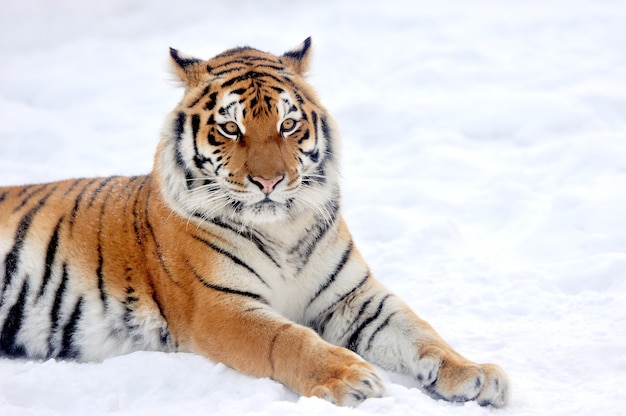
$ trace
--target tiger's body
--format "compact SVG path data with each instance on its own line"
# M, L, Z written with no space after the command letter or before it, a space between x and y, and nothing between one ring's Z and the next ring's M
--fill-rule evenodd
M248 374L277 379L302 395L322 397L342 405L355 405L367 398L381 396L385 387L369 361L386 369L412 374L433 396L453 401L477 400L481 405L504 406L508 395L508 378L496 365L473 363L460 355L372 275L353 242L340 210L338 136L334 123L303 78L308 63L310 39L297 48L279 57L250 48L231 49L206 62L171 51L173 67L186 89L184 97L166 121L151 175L72 180L38 185L0 188L0 356L40 358L67 358L90 361L139 350L197 352Z

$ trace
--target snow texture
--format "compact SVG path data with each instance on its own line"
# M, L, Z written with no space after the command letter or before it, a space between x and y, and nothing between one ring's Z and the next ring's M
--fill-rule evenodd
M0 416L55 415L345 415L626 415L626 96L626 6L622 0L499 0L272 1L26 0L0 2L0 184L16 184L49 181L68 177L144 173L150 170L164 115L177 103L183 92L167 80L168 46L205 59L238 44L281 53L312 35L315 53L309 79L338 122L343 135L344 212L359 247L377 275L469 359L501 364L513 381L512 404L503 411L431 400L411 379L383 371L388 386L384 398L369 399L356 409L341 409L319 399L301 398L273 380L250 378L200 356L141 352L91 364L56 361L37 362L0 359Z

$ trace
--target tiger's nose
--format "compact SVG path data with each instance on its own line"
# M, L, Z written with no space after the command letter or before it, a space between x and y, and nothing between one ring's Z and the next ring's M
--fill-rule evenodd
M261 189L262 192L267 195L271 193L279 182L283 180L284 175L279 175L275 177L270 179L266 179L261 176L255 176L253 177L249 175L249 180Z

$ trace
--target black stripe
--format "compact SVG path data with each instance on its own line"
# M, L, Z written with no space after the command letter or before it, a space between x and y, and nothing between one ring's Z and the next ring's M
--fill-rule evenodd
M207 86L206 86L202 92L194 102L189 105L188 108L191 108L198 104L199 101L201 100L209 93L210 89L211 86L209 85Z
M369 271L362 280L357 283L354 287L339 298L333 303L339 303L341 302L349 296L351 295L357 290L364 285L366 281L370 278L370 276Z
M313 125L313 133L314 141L313 150L307 152L301 151L305 155L314 163L318 163L319 157L319 135L318 114L312 110L311 117ZM318 166L316 173L322 176L315 176L311 178L305 178L303 182L309 183L311 181L317 182L321 184L325 183L325 171Z
M266 68L274 70L281 71L285 70L285 68L283 65L273 64L257 64L256 63L255 68Z
M291 85L294 90L295 97L297 100L299 104L304 104L305 102L304 98L302 97L294 83L289 80L289 84ZM307 95L303 94L307 99L310 102L314 103L314 105L317 105L313 99Z
M102 178L100 182L93 192L89 201L87 205L87 209L92 207L95 200L101 192L107 185L108 183L117 178L116 176L112 176L103 179Z
M327 120L325 116L321 116L320 119L322 131L325 141L326 149L322 156L323 157L317 168L318 176L320 183L325 183L325 176L326 166L328 162L334 159L334 151L332 147L330 129Z
M348 261L353 250L353 242L351 239L347 248L344 252L339 262L333 271L311 299L306 306L309 306L335 281L338 275L341 271Z
M205 105L205 109L209 111L212 111L214 108L217 102L216 100L218 93L216 92L214 92L209 95L209 100Z
M309 326L315 330L321 336L323 336L325 331L326 325L333 319L335 311L337 310L329 311L330 307L325 310L323 315L318 316L315 320L313 320ZM318 319L323 316L323 319ZM331 307L336 305L332 304Z
M367 345L366 350L371 350L372 346L373 348L373 343L374 339L378 334L381 331L385 328L389 326L391 319L396 313L395 311L394 313L392 313L379 325L377 329L373 331L372 335L371 335Z
M197 145L195 143L199 129L200 123L200 116L197 114L193 114L191 117L192 132L192 136L194 140L194 144L196 152L197 153L198 153L197 149Z
M103 267L104 265L104 257L102 243L103 221L108 201L115 186L108 187L108 189L102 201L100 208L100 212L98 220L97 239L97 243L98 265L96 270L96 274L98 279L98 288L100 292L100 297L103 303L105 310L108 308L107 296L105 288Z
M25 188L20 194L22 195L31 190L21 202L18 206L13 209L12 213L16 213L22 208L27 205L30 200L35 196L40 193L44 191L48 185L39 185L35 186L31 185Z
M123 200L125 202L122 211L122 216L126 221L128 218L128 208L130 204L130 200L132 196L137 188L137 184L140 184L140 179L144 179L146 176L133 176L128 178L128 181L119 192L119 198L121 201L123 196ZM124 196L122 193L122 191L125 191Z
M257 97L254 97L250 100L249 108L250 107L253 111L253 115L254 117L258 117L260 114L261 108L256 108L259 101ZM257 96L258 96L258 90L257 92ZM264 112L267 114L267 111Z
M64 263L62 267L62 275L60 284L56 291L53 304L50 313L50 333L48 341L49 349L48 358L52 357L55 350L53 343L52 345L53 338L59 327L60 323L60 318L59 313L66 291L68 279L67 264Z
M245 55L240 58L251 62L253 62L262 61L274 63L280 63L276 59L264 57L264 56Z
M149 220L148 214L151 195L151 187L147 188L144 207L141 211L145 216L141 224L138 212L138 203L140 199L140 194L144 188L148 180L152 180L150 176L146 176L139 186L136 194L133 198L133 225L138 244L146 260L146 250L145 243L148 238L145 229L149 231L152 241L155 245L156 251L160 266L172 282L179 284L172 276L164 260L161 248L155 235L154 230ZM164 320L167 324L168 320L158 296L157 291L155 288L152 276L148 274L147 278L151 289L151 297ZM170 332L165 328L160 328L160 341L163 346L169 348L170 344ZM145 237L142 239L142 233Z
M156 237L152 225L146 217L146 227L150 233L152 241L155 246L155 249L160 266L166 274L171 279L169 280L175 281L165 261L162 251L161 246L158 242L158 240Z
M97 251L98 255L98 265L96 271L98 282L98 288L100 293L100 297L103 303L105 310L107 309L107 297L104 288L103 264L104 262L101 241L98 241Z
M224 228L231 231L244 238L249 240L265 255L278 267L280 267L276 260L273 258L267 250L261 238L254 234L250 231L238 229L224 222L218 218L212 218L210 222L219 227Z
M354 327L361 318L366 309L370 304L374 298L374 296L370 296L362 303L358 313L357 312L353 320L348 327L349 328L345 331L344 335L347 334L350 329Z
M78 185L80 183L85 179L76 179L65 192L63 195L66 196L70 194Z
M82 315L82 307L84 302L84 298L80 297L69 320L63 329L62 348L58 355L59 358L66 359L76 359L80 357L80 352L74 344L74 336L76 333L78 325Z
M10 309L6 318L0 334L0 353L14 357L23 357L26 355L26 351L23 345L16 345L16 337L23 323L24 315L24 311L26 303L26 299L29 288L27 275L27 277L23 284L21 291L15 304Z
M312 152L308 152L307 156L315 163L319 162L316 169L316 176L312 177L311 179L323 185L326 181L325 173L326 173L325 167L332 154L330 143L330 137L325 135L325 139L326 151L322 155L321 161L319 161L320 154L317 147L318 141L318 127L316 122L315 125L315 148ZM322 130L323 132L328 129L323 126L325 125L324 118L321 118Z
M242 66L240 65L235 67L222 70L222 71L216 72L212 75L218 76L221 76L229 73L241 71L248 69L248 66Z
M310 131L307 129L302 136L298 141L298 143L299 145L303 143L305 141L309 139L310 135ZM305 153L306 155L306 152L302 152Z
M318 124L318 117L316 112L312 110L311 115L311 120L313 124L313 135L314 141L313 145L312 150L306 151L299 149L300 152L310 158L313 163L317 163L319 158L318 141L318 136L317 132ZM298 144L301 144L308 140L311 136L311 132L309 128L303 134L303 136L298 140ZM303 113L302 120L308 121L308 117L306 113Z
M230 93L238 95L242 95L243 94L247 91L247 88L238 88L240 89L232 90Z
M269 112L272 108L272 105L273 97L272 97L268 95L264 95L263 98L264 101ZM295 106L294 107L295 109Z
M238 48L233 48L226 51L215 57L218 58L231 56L237 53L245 51L245 50L249 48L245 48L237 47ZM242 59L240 58L235 58L237 59L232 59L211 68L214 69L219 68L230 65L234 63L238 63L243 64L247 63Z
M362 287L369 278L370 274L369 273L351 289L336 300L330 303L318 316L318 317L311 321L309 326L316 329L317 333L323 334L326 325L331 319L333 314L330 309L336 309L336 307L348 297L357 291L361 287ZM322 321L319 319L323 317Z
M311 151L307 152L301 150L301 153L308 157L313 163L318 163L319 159L319 152L316 148ZM313 177L313 179L320 183L324 183L325 181L325 177ZM325 171L318 168L316 173L326 174L325 173Z
M330 129L328 124L327 117L326 117L322 115L320 118L320 119L322 130L323 133L326 138L330 138L331 134L330 133ZM327 153L331 152L332 154L332 150L328 151L327 152Z
M311 228L294 246L289 252L290 257L296 259L301 263L298 267L298 272L304 268L308 262L319 241L325 236L328 231L335 223L339 210L339 204L335 201L330 201L325 207L330 215L329 219L320 216Z
M374 314L362 322L351 336L347 343L346 347L351 350L357 352L358 344L359 344L362 331L380 316L386 301L391 295L386 295L380 302L378 307ZM360 317L365 309L365 305L363 305L358 315Z
M205 287L209 288L226 293L239 295L242 296L249 297L253 299L261 301L265 304L269 304L263 297L257 294L250 292L245 291L241 291L234 289L222 286L212 284L204 280L201 276L194 272L196 277Z
M247 62L243 59L241 59L245 57L239 57L241 58L232 59L213 67L213 70L219 68L225 67L230 65L237 64L249 65L249 62ZM236 48L229 50L217 56L220 57L224 57L232 55L237 52L245 50L244 48Z
M207 138L210 145L215 146L219 146L224 144L226 142L218 141L213 131L213 130L208 132Z
M10 191L6 191L0 194L0 203L2 203L5 199L9 192Z
M59 232L61 224L64 218L63 217L58 221L54 230L46 251L46 255L44 273L42 278L42 282L41 286L37 295L37 299L42 297L49 282L52 271L53 264L56 257L56 253L58 248L59 238Z
M199 114L193 114L191 117L192 134L193 138L194 154L194 163L199 170L204 168L204 164L208 162L212 164L211 160L200 154L198 147L197 138L200 126L200 122L201 120Z
M80 203L81 203L85 193L90 185L96 182L96 178L89 180L83 187L77 196L76 196L74 205L72 211L68 220L69 225L71 231L72 230L77 215L79 210Z
M62 275L60 284L56 291L53 304L50 313L50 317L52 332L59 327L59 312L65 295L68 278L67 264L65 262L62 267Z
M186 113L182 112L179 112L174 122L174 132L176 136L176 141L180 142L182 139L182 135L184 132L184 126L186 119Z
M149 233L152 241L155 246L155 251L156 251L159 264L171 281L176 281L170 271L165 261L162 249L155 234L154 229L148 217L146 215L145 222L145 226ZM149 204L151 196L151 190L148 188L148 192L145 198L145 203L144 212L147 213L149 212Z
M277 63L276 59L260 56L248 55L244 55L240 57L241 60L253 62L261 61ZM253 48L248 48L246 49L250 50Z
M332 155L330 144L330 137L326 134L329 130L326 118L322 116L318 118L318 115L314 110L311 115L313 126L314 141L313 150L305 152L300 148L300 152L309 158L314 163L318 163L320 157L319 148L319 124L321 124L321 128L324 135L327 151L322 155L323 159L318 165L316 171L316 176L312 177L305 177L303 182L307 184L313 181L323 184L326 182L325 173L325 165L327 162L327 156Z
M276 63L276 59L269 58L261 56L247 55L240 55L235 58L214 67L214 68L218 68L229 65L233 63L238 63L245 64L249 65L254 62L259 61L271 62ZM259 50L249 47L235 47L220 54L215 58L221 58L243 53L249 51L257 51Z
M236 264L244 268L256 276L265 286L270 287L259 274L255 271L248 265L239 258L227 251L196 235L192 235L194 238L219 253L224 255L232 260Z
M176 144L175 161L177 165L183 172L185 176L187 189L191 190L193 186L193 181L194 177L192 173L187 166L180 148L182 144L183 137L182 136L185 130L186 114L182 111L178 113L178 114L174 123L174 132L176 136Z
M139 196L145 185L148 179L148 176L145 176L143 180L136 188L136 193L132 199L133 201L133 207L132 211L133 219L133 226L137 243L141 247L143 247L143 243L142 234L140 228L141 225L140 220L138 206ZM140 212L145 213L145 210Z
M8 288L11 283L19 263L19 258L29 229L34 217L37 213L45 204L48 199L56 189L55 187L47 194L22 217L18 225L14 239L14 244L13 246L5 258L5 274L3 284L3 293L1 298L0 296L0 308L3 306Z
M233 78L225 82L221 86L221 88L226 88L238 82L256 78L260 78L265 77L269 78L279 83L285 83L285 80L280 78L272 74L266 72L262 72L251 70L239 76Z

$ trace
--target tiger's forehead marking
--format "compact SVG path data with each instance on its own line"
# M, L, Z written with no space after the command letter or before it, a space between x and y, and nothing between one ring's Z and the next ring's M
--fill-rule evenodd
M229 50L209 60L207 64L207 71L217 78L239 70L244 70L253 68L277 71L285 71L286 68L278 57L252 48L247 48L237 48Z
M276 117L283 119L286 114L299 113L298 107L304 103L296 74L282 62L281 58L252 48L244 47L229 50L206 61L206 70L209 76L203 90L194 98L190 98L190 108L202 103L205 110L211 111L215 108L224 115L230 115L231 119L240 120L249 116L256 118L261 116ZM240 105L234 104L237 99ZM241 108L241 113L236 113Z
M279 79L280 75L271 73L267 71L259 71L257 67L251 67L250 71L244 71L223 82L220 87L224 91L221 105L222 109L229 108L234 105L233 102L236 101L244 108L243 113L244 118L250 110L253 117L257 117L263 115L270 116L278 113L280 117L285 113L284 102L289 102L289 110L294 106L292 96L284 89L288 87L286 80Z

